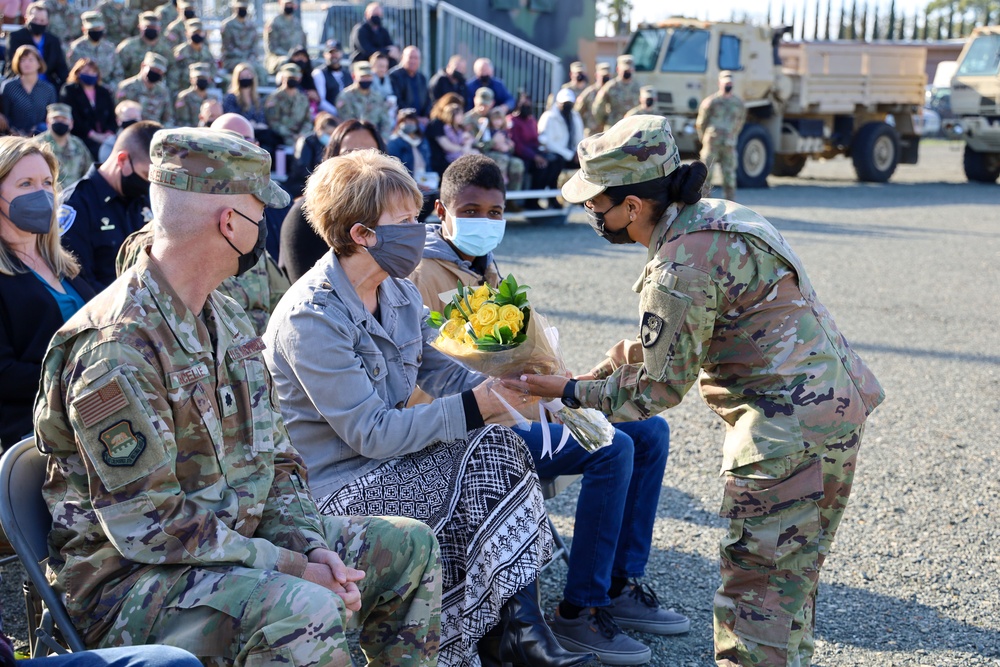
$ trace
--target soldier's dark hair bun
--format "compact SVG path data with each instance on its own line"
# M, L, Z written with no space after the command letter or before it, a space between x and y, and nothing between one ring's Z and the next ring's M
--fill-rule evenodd
M669 202L682 202L689 205L697 203L703 197L703 190L708 174L707 166L699 161L695 161L690 164L683 165L666 177L667 185L667 195Z

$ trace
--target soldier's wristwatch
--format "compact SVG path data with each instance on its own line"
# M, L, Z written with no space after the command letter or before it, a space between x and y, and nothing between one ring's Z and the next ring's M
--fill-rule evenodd
M577 383L577 380L571 379L565 385L561 399L565 406L573 409L577 409L581 407L580 401L576 398L575 391Z

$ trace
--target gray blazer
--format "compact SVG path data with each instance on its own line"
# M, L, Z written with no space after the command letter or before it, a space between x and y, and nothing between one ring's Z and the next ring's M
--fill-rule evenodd
M387 279L379 286L380 321L367 312L333 252L329 251L286 292L271 316L264 338L267 346L264 356L279 396L282 415L292 443L308 465L310 486L317 500L326 497L378 466L383 460L418 451L435 442L465 438L468 432L460 393L477 385L484 378L458 365L428 345L438 334L424 323L425 308L418 289L407 280ZM417 385L437 400L409 408L404 406Z

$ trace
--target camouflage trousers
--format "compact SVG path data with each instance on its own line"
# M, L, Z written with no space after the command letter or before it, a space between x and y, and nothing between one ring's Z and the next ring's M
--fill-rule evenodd
M148 625L143 592L156 584L156 578L141 580L126 597L116 622L101 643L102 647L138 644L162 644L181 647L195 654L205 665L263 667L276 664L330 667L351 665L342 600L328 589L300 578L273 571L231 566L190 568L173 587L164 607ZM360 645L371 665L398 666L436 665L439 645L441 590L440 551L432 531L419 521L394 517L322 517L328 545L349 565L367 572L359 587L362 594L361 610L349 622L361 626Z
M721 585L716 594L714 604L715 649L716 663L721 666L808 667L814 650L814 614L819 572L832 544L851 491L863 425L796 456L758 462L728 471L722 515L731 519L728 533L721 543Z
M518 191L523 189L523 183L525 168L524 161L517 157L509 154L496 151L487 151L483 154L496 162L504 176L508 191Z
M713 165L718 164L722 174L724 188L735 193L736 185L737 156L735 146L706 139L700 153L700 160L709 167L709 184L712 178Z

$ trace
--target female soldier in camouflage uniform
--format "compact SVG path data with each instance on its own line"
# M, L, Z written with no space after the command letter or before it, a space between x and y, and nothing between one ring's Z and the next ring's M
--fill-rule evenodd
M592 372L574 379L523 375L519 387L541 396L562 397L566 404L597 408L616 421L642 419L677 405L698 377L703 398L727 424L722 467L725 486L721 515L732 520L721 545L722 583L715 597L715 656L718 664L780 667L810 663L813 647L813 616L819 571L829 551L848 499L865 420L885 396L877 380L851 348L818 298L797 256L774 227L755 212L726 200L700 200L707 170L701 161L683 167L668 124L661 116L637 115L620 121L606 133L585 139L579 146L581 169L562 189L567 201L584 204L594 230L611 243L640 243L649 249L648 261L634 289L640 293L641 328L637 339L618 343Z

